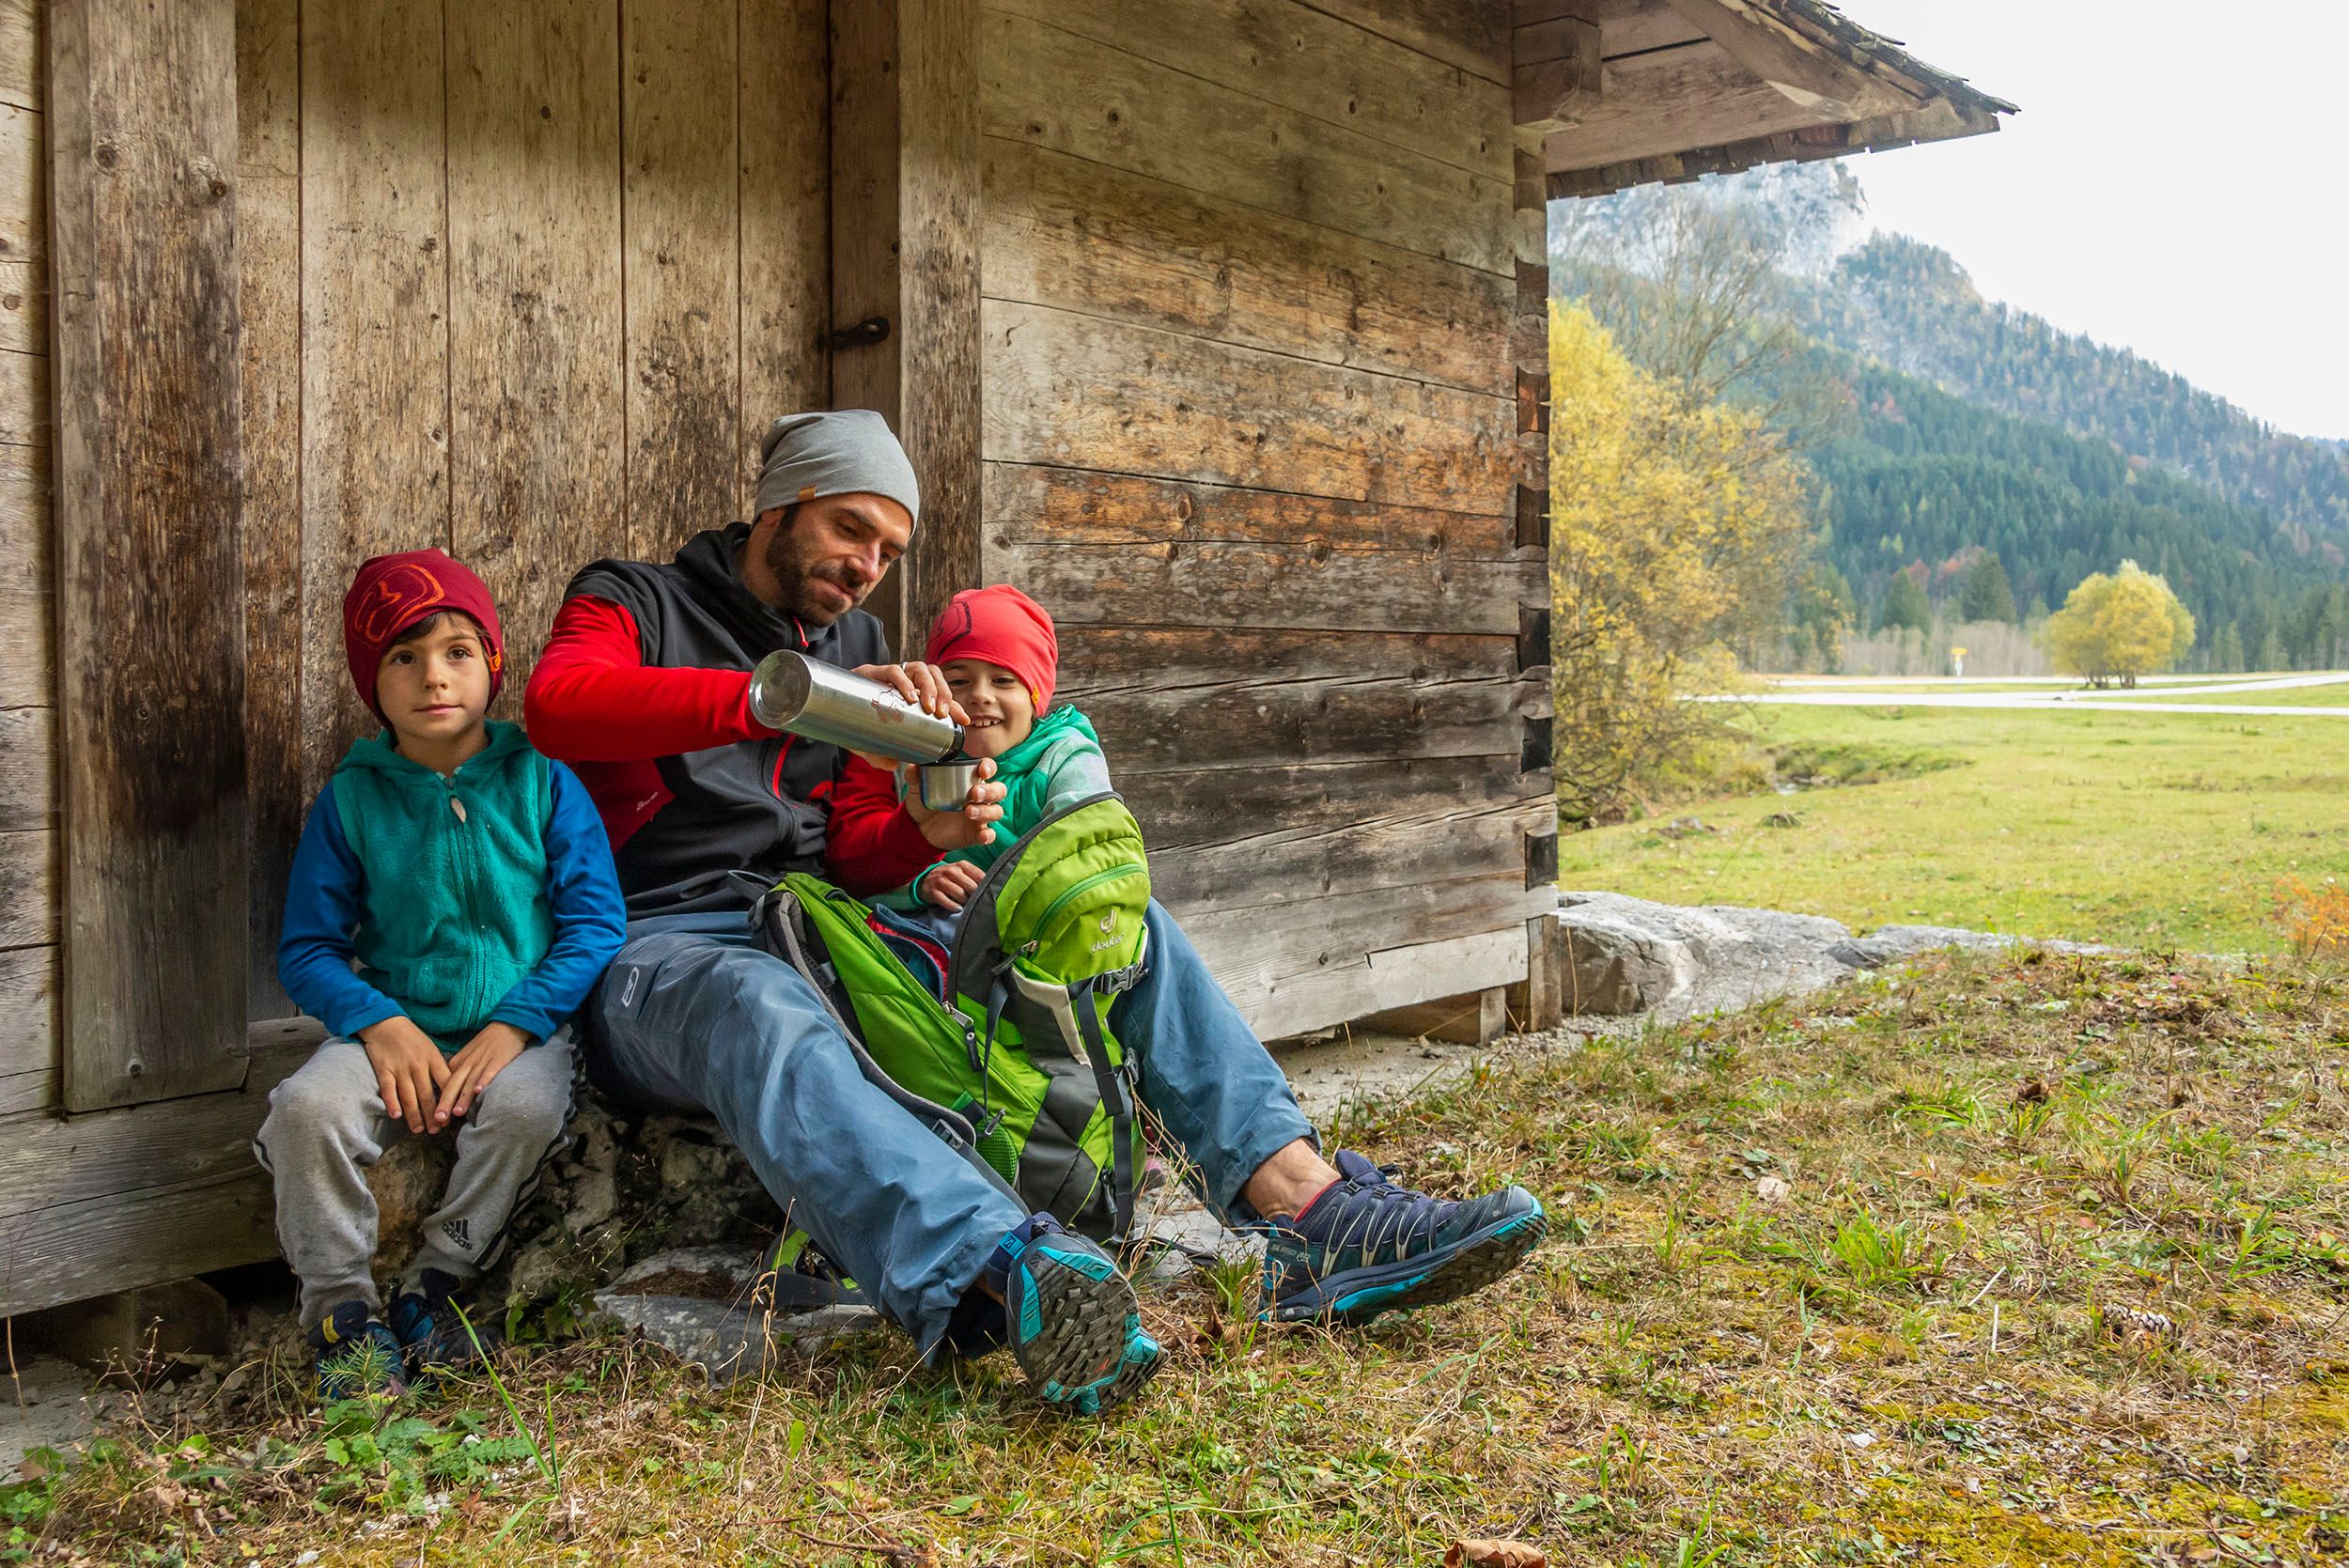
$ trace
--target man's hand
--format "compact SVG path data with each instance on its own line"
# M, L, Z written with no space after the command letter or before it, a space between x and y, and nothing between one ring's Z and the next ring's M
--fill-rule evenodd
M936 812L922 803L918 788L908 790L903 806L914 819L926 841L939 849L949 850L991 843L996 835L992 825L1003 815L1001 802L1007 794L1005 786L991 782L997 768L993 758L979 759L977 777L962 808L957 811Z
M428 1118L435 1128L446 1121L436 1113L436 1091L450 1076L451 1064L428 1036L405 1015L396 1015L360 1031L360 1041L377 1073L380 1094L389 1116L405 1122L412 1131L420 1134L428 1130Z
M947 910L959 910L972 893L984 879L985 873L970 862L947 862L933 868L921 879L920 895L925 902Z
M958 724L968 724L969 715L949 694L945 678L940 668L918 660L910 663L857 666L850 673L891 688L910 704L932 716L946 718ZM902 766L901 759L876 753L859 752L851 753L886 771Z
M480 1031L448 1061L449 1073L434 1112L434 1127L443 1126L450 1119L466 1115L474 1100L505 1066L512 1063L530 1044L529 1036L510 1024L493 1020Z

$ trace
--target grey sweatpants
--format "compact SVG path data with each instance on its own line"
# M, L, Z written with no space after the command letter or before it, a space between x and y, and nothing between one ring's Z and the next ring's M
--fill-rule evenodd
M273 1177L280 1248L301 1281L300 1322L306 1328L321 1321L334 1305L358 1297L379 1312L383 1305L370 1271L378 1241L378 1208L365 1173L393 1141L414 1135L386 1113L374 1069L360 1043L334 1037L270 1094L270 1110L255 1141L255 1153ZM417 1288L424 1268L438 1268L462 1282L472 1281L495 1258L511 1215L536 1186L541 1164L562 1144L572 1104L574 1053L568 1026L515 1058L477 1096L466 1118L454 1124L455 1161L441 1206L423 1222L419 1246L402 1281L402 1291Z

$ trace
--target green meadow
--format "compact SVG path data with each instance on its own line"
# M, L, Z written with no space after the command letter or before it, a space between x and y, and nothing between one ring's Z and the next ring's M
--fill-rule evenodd
M1958 710L1904 706L1892 691L1881 707L1753 706L1749 723L1785 774L1874 781L1724 796L1660 807L1646 819L1561 838L1562 886L1615 891L1672 902L1759 905L1826 914L1859 928L1903 922L1958 924L2028 936L2211 952L2278 952L2291 945L2279 897L2294 880L2312 888L2349 876L2349 717L2256 717L2096 710ZM2234 699L2309 704L2349 697L2349 687L2316 687Z

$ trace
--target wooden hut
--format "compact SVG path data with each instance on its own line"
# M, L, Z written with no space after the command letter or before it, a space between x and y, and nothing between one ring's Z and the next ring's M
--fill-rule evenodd
M957 585L1004 579L1033 589L1062 619L1070 694L1093 714L1154 844L1161 889L1264 1033L1523 982L1553 845L1546 689L1544 223L1547 197L1995 129L1999 105L1810 0L0 0L0 1312L17 1312L271 1254L271 1200L247 1147L266 1093L315 1037L272 980L276 906L302 810L365 717L343 672L335 608L352 566L377 551L440 543L485 572L526 667L573 568L599 553L665 554L691 531L743 515L762 426L797 406L869 405L894 418L925 477L928 512L893 601L913 626Z

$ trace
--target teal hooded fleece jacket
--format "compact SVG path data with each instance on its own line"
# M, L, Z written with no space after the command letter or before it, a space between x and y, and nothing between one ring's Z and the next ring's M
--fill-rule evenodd
M344 1038L398 1013L410 1017L446 1052L455 1052L490 1021L506 1021L535 1039L545 1037L578 1007L621 943L625 916L608 843L591 800L574 774L531 749L519 725L491 722L487 747L446 777L398 753L388 732L354 744L313 808L292 866L279 959L281 980L297 1003Z

